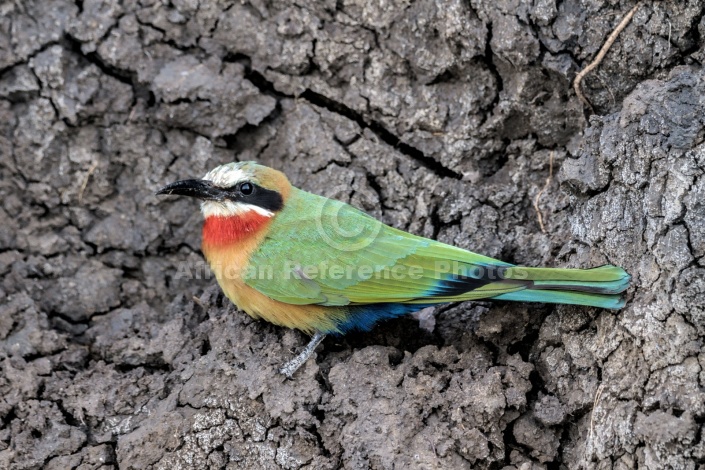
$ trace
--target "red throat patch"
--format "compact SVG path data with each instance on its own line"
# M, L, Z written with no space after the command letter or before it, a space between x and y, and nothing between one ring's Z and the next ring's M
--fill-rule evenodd
M269 222L271 218L260 214L254 211L249 211L240 215L224 217L216 216L210 216L206 218L203 227L203 245L212 246L226 245L239 242L255 234Z

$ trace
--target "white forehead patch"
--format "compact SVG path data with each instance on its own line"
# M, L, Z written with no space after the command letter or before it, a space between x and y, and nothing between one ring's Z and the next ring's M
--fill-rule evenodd
M252 175L246 172L241 168L233 164L226 164L217 167L208 172L203 179L211 181L216 185L223 188L228 188L238 183L252 178Z

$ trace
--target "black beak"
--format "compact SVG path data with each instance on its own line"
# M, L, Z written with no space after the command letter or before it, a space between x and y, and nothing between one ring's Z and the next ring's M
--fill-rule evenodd
M156 192L156 195L178 195L198 198L205 200L221 201L225 199L228 193L224 190L214 185L211 181L191 179L174 182L162 188Z

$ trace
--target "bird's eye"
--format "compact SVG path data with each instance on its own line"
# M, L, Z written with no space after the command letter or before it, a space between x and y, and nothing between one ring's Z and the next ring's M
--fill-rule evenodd
M254 190L254 186L251 183L247 182L243 182L245 183L241 183L239 187L239 191L244 195L248 195L252 194Z

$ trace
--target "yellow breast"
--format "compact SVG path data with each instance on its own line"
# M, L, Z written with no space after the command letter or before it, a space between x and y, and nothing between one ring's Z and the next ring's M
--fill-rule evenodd
M250 256L264 239L265 233L257 233L249 237L227 244L211 245L204 243L202 249L208 263L225 295L237 306L255 319L262 319L277 325L298 329L310 334L316 331L328 332L337 330L335 319L343 318L344 312L339 308L324 307L317 305L297 305L287 304L270 298L246 284L243 278L249 267Z

